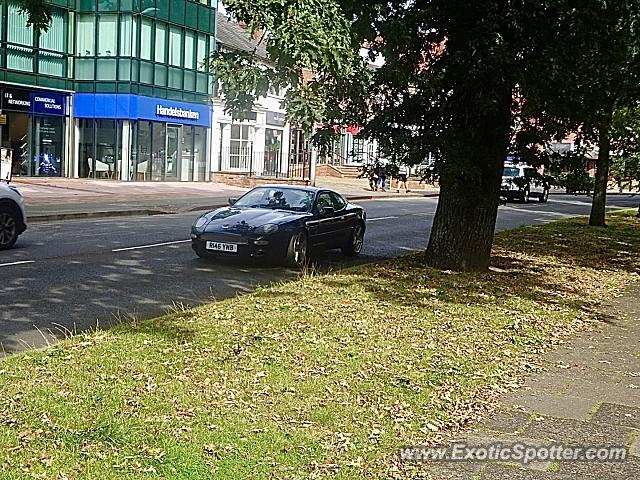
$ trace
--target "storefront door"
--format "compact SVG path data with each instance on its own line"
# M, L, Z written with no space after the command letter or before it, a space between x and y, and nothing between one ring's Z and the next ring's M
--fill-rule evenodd
M165 181L177 181L179 173L182 180L182 160L181 156L182 134L182 125L177 125L167 124L166 135Z

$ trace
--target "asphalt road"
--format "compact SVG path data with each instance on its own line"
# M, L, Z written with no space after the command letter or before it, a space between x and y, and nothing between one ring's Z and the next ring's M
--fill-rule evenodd
M31 224L14 249L0 253L0 356L43 345L53 340L52 335L62 336L65 331L76 332L132 318L144 318L163 313L173 308L193 305L250 291L257 285L296 276L296 272L282 268L207 262L194 256L187 239L191 223L198 214L150 216ZM436 198L407 198L358 202L367 209L368 221L365 250L357 262L370 262L425 249L437 202ZM588 214L591 198L553 195L547 204L510 204L500 207L496 229L507 229L526 224L537 224L575 215ZM638 206L639 197L611 196L608 201L610 208L632 208ZM339 253L329 252L319 259L320 266L339 267L347 262Z

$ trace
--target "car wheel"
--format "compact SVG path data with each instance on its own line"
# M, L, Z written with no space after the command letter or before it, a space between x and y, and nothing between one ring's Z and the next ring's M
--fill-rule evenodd
M360 254L363 248L364 242L364 235L365 231L362 223L358 223L352 230L348 240L346 244L341 248L342 254L349 256L356 256Z
M303 231L299 231L292 236L290 240L285 261L286 265L293 267L301 267L306 264L308 257L308 239L306 233Z
M539 201L540 203L544 203L548 201L549 195L549 190L547 189L545 189L541 195L540 194Z
M15 243L18 237L18 226L16 214L14 210L3 205L0 209L0 250L5 250L11 248Z

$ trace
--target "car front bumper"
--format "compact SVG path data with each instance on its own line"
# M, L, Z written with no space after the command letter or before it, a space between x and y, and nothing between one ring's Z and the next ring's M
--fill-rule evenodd
M191 244L192 248L199 256L215 258L227 258L231 259L236 258L245 260L250 259L259 259L267 261L279 261L285 258L288 245L288 239L281 235L253 236L245 236L236 234L213 232L204 232L202 233L192 232L191 237ZM230 252L215 250L210 250L206 248L207 242L214 242L230 244L234 244L238 247L236 252Z

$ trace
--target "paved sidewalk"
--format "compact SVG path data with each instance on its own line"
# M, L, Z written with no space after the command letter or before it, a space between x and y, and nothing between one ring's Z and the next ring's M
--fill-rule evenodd
M14 177L12 183L18 187L24 195L29 222L82 218L154 214L168 214L212 209L227 204L228 197L239 196L248 189L218 183L136 182L126 182L86 179L46 178L26 178ZM417 195L437 196L438 190L431 187L415 193L371 192L365 179L337 179L320 177L317 185L334 189L351 199L376 198Z
M489 462L467 462L425 465L425 469L435 479L526 480L640 480L640 282L628 288L623 296L612 300L600 316L598 326L575 337L564 346L545 355L546 372L530 376L524 388L503 397L499 411L461 439L470 445L487 445L499 443L505 448L518 442L536 446L547 446L551 444L628 447L628 458L621 462L596 462L540 461L524 466L516 464Z

